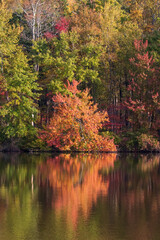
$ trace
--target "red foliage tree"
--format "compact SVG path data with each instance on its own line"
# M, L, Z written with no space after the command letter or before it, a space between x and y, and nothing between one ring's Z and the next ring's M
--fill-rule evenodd
M137 128L144 127L150 130L153 126L153 122L157 119L157 111L160 107L160 95L159 97L160 90L158 80L158 70L154 66L154 60L152 56L150 57L147 50L148 44L148 40L144 43L140 40L135 40L134 44L137 52L134 57L130 59L132 67L132 71L130 71L130 77L131 75L130 81L128 87L128 98L126 102L126 105L131 112L130 119L133 125Z
M55 28L59 33L63 32L67 32L69 27L69 22L65 17L61 17L59 21L56 23Z
M113 142L113 139L105 138L99 135L99 130L102 126L102 122L106 121L108 118L107 112L99 112L96 103L94 105L88 89L82 92L77 89L78 82L74 80L72 84L68 83L67 89L69 94L65 95L58 94L53 97L55 112L53 117L50 121L50 123L42 133L41 131L41 138L46 141L49 146L55 146L61 150L91 151L96 151L94 150L103 151L116 151L116 147Z
M53 38L57 36L52 33L53 32L48 32L48 31L44 33L44 37L48 40L52 39Z

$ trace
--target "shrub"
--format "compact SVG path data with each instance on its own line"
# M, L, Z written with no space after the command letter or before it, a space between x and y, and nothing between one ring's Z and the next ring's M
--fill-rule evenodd
M140 150L145 151L152 151L157 152L155 151L159 152L160 150L160 142L155 138L151 135L143 134L141 134L138 139L139 140L139 144Z
M120 150L125 151L138 151L139 149L139 145L138 138L140 134L141 133L135 132L126 132L122 134L120 139L119 142L119 146Z
M124 132L119 139L119 144L118 142L119 148L120 150L125 151L152 151L156 152L160 151L160 142L153 136L145 133L139 132Z
M107 120L108 116L107 112L99 112L96 104L94 104L90 95L88 89L82 92L77 89L78 82L74 80L72 84L68 83L67 89L68 93L67 95L58 94L53 97L54 105L54 115L50 120L49 124L40 134L40 138L47 142L48 146L55 146L61 150L70 151L116 151L116 147L113 140L108 137L104 137L98 134L102 126L102 122Z

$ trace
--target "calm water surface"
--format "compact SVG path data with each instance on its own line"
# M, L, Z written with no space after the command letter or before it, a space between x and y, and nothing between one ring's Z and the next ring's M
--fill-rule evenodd
M136 155L132 154L128 155L104 154L80 154L71 156L70 154L55 156L47 154L38 155L24 154L0 154L0 240L87 240L160 240L160 155Z

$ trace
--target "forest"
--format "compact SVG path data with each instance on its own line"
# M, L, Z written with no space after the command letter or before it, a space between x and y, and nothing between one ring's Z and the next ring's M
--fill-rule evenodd
M20 149L26 151L103 151L107 152L124 151L145 151L160 152L160 146L160 25L160 0L5 0L0 0L0 151L16 151Z

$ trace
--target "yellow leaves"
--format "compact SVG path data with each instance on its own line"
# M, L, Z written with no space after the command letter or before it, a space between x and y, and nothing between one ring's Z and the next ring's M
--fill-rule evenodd
M131 17L131 18L133 21L137 21L137 23L141 23L143 16L143 8L139 5L137 4L139 3L135 3L133 7L132 7L130 11Z
M121 8L120 4L116 4L116 1L111 2L110 0L109 2L105 4L104 10L102 15L101 18L102 39L103 44L106 48L106 52L107 52L109 56L108 56L111 60L115 60L116 58L116 54L119 48L118 39L119 41L119 35L120 29L122 25L121 23L121 19L124 14Z
M73 31L77 32L80 36L81 41L85 43L90 42L96 43L99 44L100 36L101 36L100 21L100 14L91 9L87 8L89 7L85 7L83 8L79 8L81 9L77 13L72 16L71 17L70 22L72 31Z
M67 10L70 15L71 13L77 11L78 7L78 3L77 5L76 0L67 0Z
M153 29L159 28L157 24L158 23L159 9L159 0L144 0L128 1L126 0L125 3L126 6L129 7L130 11L130 16L132 21L137 23L139 26L144 32L145 33L153 31Z
M11 11L7 10L5 5L6 4L2 3L0 5L0 49L1 55L0 57L3 57L4 55L8 55L10 56L15 50L16 52L16 44L18 43L18 39L19 35L22 30L20 27L11 26L9 22L12 15L11 16Z

